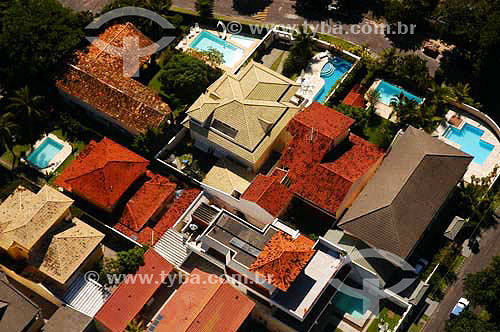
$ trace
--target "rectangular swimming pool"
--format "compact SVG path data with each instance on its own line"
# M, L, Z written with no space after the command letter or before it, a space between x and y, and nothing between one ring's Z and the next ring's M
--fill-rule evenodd
M353 64L339 57L333 57L322 67L320 77L324 79L325 82L323 86L313 99L322 104L326 99L330 91L337 81L343 77L349 70Z
M229 67L233 67L236 63L242 59L244 53L243 49L232 44L220 38L205 30L204 30L191 42L190 47L200 51L207 51L213 49L220 51L223 55L223 63Z
M467 123L460 129L450 126L448 128L444 134L444 137L455 143L459 144L462 151L471 155L474 157L473 162L477 163L482 165L491 152L495 147L491 144L486 142L480 139L483 135L484 131Z
M342 292L341 290L338 290L333 299L332 302L339 311L346 313L350 315L355 318L362 318L371 306L370 300L361 294L357 293L352 296Z
M35 166L40 169L47 168L56 155L63 149L63 145L57 142L48 136L27 158L28 161Z
M383 104L390 105L391 101L394 97L398 98L402 92L405 97L411 100L413 100L420 104L423 102L423 99L410 93L407 91L399 87L389 83L383 80L381 80L379 84L375 90L380 94L380 100Z

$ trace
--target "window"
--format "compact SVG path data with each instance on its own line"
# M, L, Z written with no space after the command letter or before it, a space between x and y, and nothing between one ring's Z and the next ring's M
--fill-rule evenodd
M235 137L238 131L232 127L216 119L215 118L212 122L212 128L213 128L230 137L233 138Z

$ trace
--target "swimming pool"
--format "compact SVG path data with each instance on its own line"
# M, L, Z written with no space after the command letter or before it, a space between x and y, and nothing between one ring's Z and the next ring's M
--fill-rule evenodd
M215 49L219 51L223 54L223 63L229 67L233 67L242 58L244 53L243 49L225 41L209 32L204 30L191 42L190 47L202 51L207 51L210 49Z
M48 136L39 146L35 148L33 152L27 157L27 160L36 167L40 169L44 169L48 167L53 159L58 153L62 151L63 145L57 142Z
M256 39L254 38L244 36L240 35L232 35L230 39L232 41L233 41L243 47L248 48L252 46Z
M474 157L473 162L477 163L482 165L488 156L495 147L491 144L486 142L480 139L484 132L484 131L467 123L460 129L450 126L448 128L444 134L444 137L460 145L460 149L464 152L468 153Z
M370 300L364 296L358 293L350 295L344 293L340 290L338 290L333 299L332 302L335 306L338 309L342 312L350 315L355 318L361 318L364 316L371 306Z
M338 57L333 57L322 67L320 77L326 81L323 86L314 98L314 100L321 103L325 101L330 91L337 81L352 67L352 63Z
M398 87L383 80L382 79L376 89L376 90L380 95L380 102L381 102L389 106L393 97L398 97L402 94L409 99L414 100L419 104L423 102L423 99L408 92Z

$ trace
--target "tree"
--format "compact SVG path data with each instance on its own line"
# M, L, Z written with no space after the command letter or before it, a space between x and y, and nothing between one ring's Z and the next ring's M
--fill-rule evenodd
M15 119L14 115L11 113L4 113L0 115L0 145L8 151L13 156L12 165L12 170L14 170L16 163L17 156L15 154L13 149L15 144L14 139L15 141L15 134L18 130L19 126Z
M208 18L213 17L213 14L214 0L196 0L195 4L195 8L198 13L199 16L204 18Z
M135 136L132 145L134 149L141 152L141 154L148 158L153 158L155 154L159 151L164 143L162 139L164 135L164 125L160 125L162 126L152 128L148 128L145 134L139 134Z
M478 318L473 312L467 310L463 312L459 316L448 321L446 325L445 331L448 332L496 332L500 331L498 326L496 326L492 323L484 321Z
M44 97L37 95L32 95L28 87L26 86L19 89L14 92L14 96L9 98L9 104L6 108L19 118L21 122L25 124L23 127L23 135L28 143L32 145L37 137L39 132L40 126L46 115L46 113L43 109Z
M432 133L438 123L442 121L442 117L437 115L430 109L420 106L415 100L407 98L402 92L399 97L392 98L390 105L393 109L391 113L390 117L395 117L400 128L404 129L410 125L414 127L422 129L428 133Z
M135 247L127 251L118 252L118 262L122 268L122 272L127 274L131 273L135 273L140 266L144 265L144 255L148 248L146 245L142 247Z
M126 329L126 332L143 332L145 329L143 322L144 321L138 321L134 319L128 325Z
M500 256L495 256L490 264L486 268L481 271L467 275L464 282L464 286L465 296L470 300L473 305L483 305L493 318L499 322L500 322L500 307L497 300L500 298Z
M18 87L30 82L31 85L36 85L46 88L46 83L50 81L55 74L56 68L64 56L74 49L82 40L84 35L83 28L91 21L87 15L79 14L68 8L64 7L56 0L12 0L4 13L2 20L2 29L0 33L0 79L6 85L12 87Z
M169 58L163 66L159 79L161 86L161 90L167 97L172 107L176 108L182 105L189 104L195 101L207 88L211 84L223 73L219 68L214 68L208 65L203 61L187 54L183 53L177 53Z
M293 35L294 41L289 54L284 64L283 72L284 72L286 76L291 76L295 73L299 73L308 66L309 62L314 54L314 42L312 34L306 27L302 27L297 31Z

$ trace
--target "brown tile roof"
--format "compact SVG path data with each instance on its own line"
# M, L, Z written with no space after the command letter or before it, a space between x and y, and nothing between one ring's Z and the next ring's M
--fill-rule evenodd
M143 184L143 185L126 204L123 214L120 219L119 223L137 232L139 232L153 215L161 208L167 200L173 197L176 188L176 184L159 175L148 172L150 180Z
M220 278L194 268L191 274L161 311L164 318L158 325L155 330L160 332L236 332L255 306L251 300Z
M351 90L347 96L346 96L342 102L344 104L356 107L365 108L365 103L364 94L361 89L360 85L355 85Z
M270 283L281 290L286 291L301 272L315 253L313 249L314 241L302 235L295 239L281 231L278 231L265 246L253 264L250 266L249 270L267 278Z
M348 233L376 248L388 251L405 258L409 255L450 194L462 178L473 157L429 135L422 130L409 127L403 135L397 138L395 143L377 171L338 223L339 227Z
M74 63L69 65L67 71L61 79L56 82L56 86L64 92L76 97L93 107L122 123L126 128L136 132L145 132L148 127L157 127L171 111L168 105L161 100L157 93L133 79L123 75L123 63L122 58L102 51L91 43L85 52L80 51L76 52ZM152 41L147 38L130 23L116 24L106 29L99 37L103 41L117 47L122 47L124 37L138 37L140 47L152 45ZM150 57L141 57L141 65L148 61Z
M272 215L272 216L277 217L282 214L293 198L293 194L285 185L281 184L284 175L275 175L267 176L259 174L253 181L241 197L241 199L245 199L256 203Z
M144 173L149 162L145 159L124 147L105 137L99 142L92 141L86 147L68 167L59 176L54 183L59 186L82 197L92 203L104 209L110 209L115 206L122 195L129 187L134 182Z

